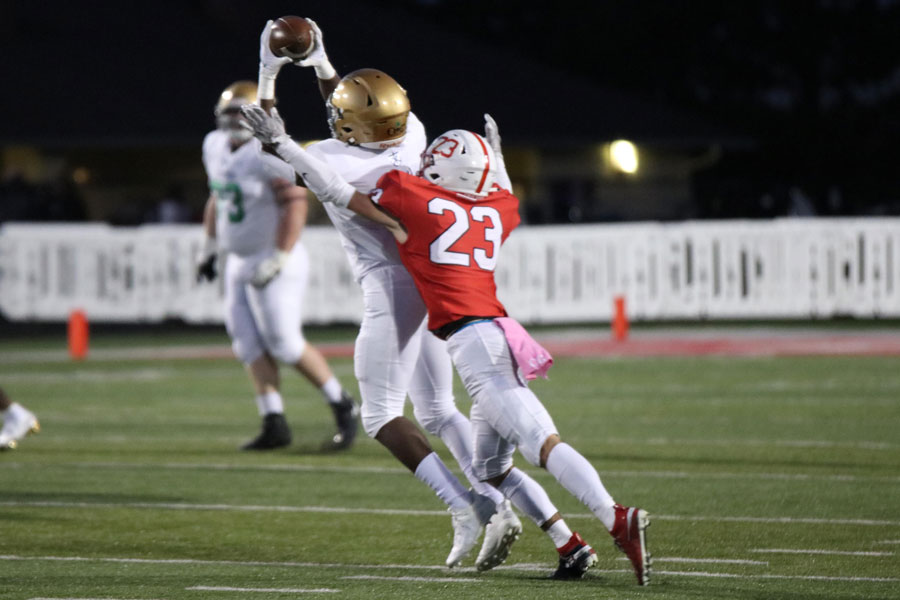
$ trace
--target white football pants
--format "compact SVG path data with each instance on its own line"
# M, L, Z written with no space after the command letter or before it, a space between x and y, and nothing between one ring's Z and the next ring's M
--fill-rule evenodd
M299 242L294 245L289 259L279 274L262 288L255 287L250 282L257 264L271 254L267 252L249 256L228 254L224 271L225 285L226 328L231 339L234 353L241 362L249 365L266 352L282 363L293 364L299 360L305 348L306 343L302 333L302 304L308 277L308 256L305 247Z
M363 426L369 436L374 437L385 424L403 414L405 399L408 393L417 420L430 434L439 435L444 423L457 413L452 390L452 365L444 342L426 330L426 309L411 277L401 265L372 270L361 281L365 311L355 346L354 367L362 399L361 415Z
M540 465L540 449L548 437L557 433L553 420L536 395L520 381L503 331L493 322L488 321L467 326L453 334L446 343L455 366L473 402L470 414L474 441L472 466L476 476L482 480L496 477L506 472L513 464L512 455L517 446L528 462L536 466Z

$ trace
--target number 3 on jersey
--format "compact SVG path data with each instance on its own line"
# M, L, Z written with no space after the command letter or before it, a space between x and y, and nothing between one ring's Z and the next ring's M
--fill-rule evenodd
M433 198L427 204L429 213L440 215L450 211L456 220L439 236L430 245L430 260L435 263L462 266L470 266L470 254L449 250L470 228L469 213L461 206L449 200L441 198ZM473 248L472 257L480 269L491 271L495 269L502 238L503 228L501 216L495 208L484 206L476 206L471 209L471 219L484 223L486 217L492 225L484 228L484 240L492 245L490 257L484 248Z
M209 185L212 192L216 198L217 209L227 211L229 221L233 223L239 223L244 219L245 214L242 191L239 185L232 182L224 183L216 181L210 181Z

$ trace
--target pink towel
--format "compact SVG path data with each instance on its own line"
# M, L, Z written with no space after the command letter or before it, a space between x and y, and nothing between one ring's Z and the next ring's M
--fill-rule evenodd
M513 356L524 378L529 381L534 379L539 375L544 378L548 378L547 373L553 362L551 354L534 340L530 335L518 322L511 318L494 318L494 323L500 327L504 333Z

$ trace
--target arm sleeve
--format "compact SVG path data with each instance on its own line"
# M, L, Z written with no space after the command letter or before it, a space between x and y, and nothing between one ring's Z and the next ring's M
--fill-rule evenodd
M295 172L301 176L310 190L324 202L331 202L338 206L347 207L356 189L326 163L314 157L305 151L293 140L289 139L278 144L276 150L279 156L293 168Z
M264 173L268 179L280 178L295 181L295 172L293 167L277 156L265 152L260 149L260 158L264 169Z

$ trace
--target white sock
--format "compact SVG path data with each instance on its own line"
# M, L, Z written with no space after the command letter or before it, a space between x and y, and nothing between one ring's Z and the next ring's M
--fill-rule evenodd
M415 477L427 484L450 508L464 508L472 503L469 493L449 470L436 453L432 452L423 459L416 468Z
M28 413L26 409L19 404L14 401L4 412L4 416L11 419L16 420L22 419L26 417Z
M543 487L524 472L514 467L499 486L499 491L510 500L512 504L527 516L540 527L559 511L552 503Z
M270 413L284 413L282 397L278 391L273 391L260 395L256 396L256 402L260 417Z
M572 536L572 532L568 527L564 520L560 519L548 528L546 532L549 535L557 549L561 548L568 543Z
M586 506L601 520L608 530L612 529L615 520L614 501L603 485L597 472L591 464L579 453L566 443L559 443L551 451L547 459L546 468L557 480L561 485Z
M324 383L319 389L328 402L335 404L341 402L343 389L340 383L336 377L332 376L329 380Z
M458 412L445 422L439 432L439 436L454 457L476 493L488 497L497 505L503 502L504 496L495 488L491 485L478 479L475 475L471 464L472 458L471 442L472 438L471 423L465 416Z

